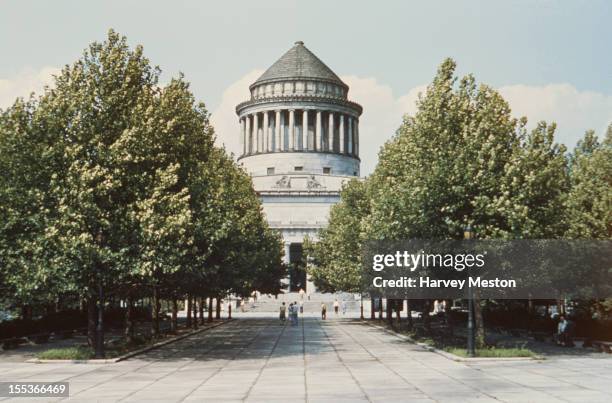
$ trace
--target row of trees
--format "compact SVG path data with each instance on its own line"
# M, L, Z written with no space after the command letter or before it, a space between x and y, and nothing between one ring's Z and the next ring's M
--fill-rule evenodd
M204 104L197 103L182 75L163 86L159 85L160 69L152 66L140 46L130 49L125 38L111 30L105 43L93 43L75 63L65 67L42 96L18 101L0 113L0 282L2 296L14 304L26 306L53 303L64 297L77 295L89 304L91 336L96 322L96 303L100 306L110 298L128 301L128 313L134 300L146 296L153 298L154 333L158 331L159 301L162 297L173 301L175 326L177 300L189 297L219 297L231 292L244 295L255 289L265 292L278 292L284 271L280 236L268 227L250 179L223 150L214 146L215 135ZM101 312L97 320L98 327L103 329ZM98 343L101 347L103 333L98 331Z
M418 108L415 116L406 116L396 135L382 147L375 172L364 181L351 181L342 190L340 203L332 208L329 226L320 232L320 242L309 244L309 253L314 259L311 275L319 286L329 291L359 291L361 284L361 245L366 240L437 239L461 239L468 223L480 239L562 238L610 239L612 233L612 125L601 143L592 131L587 132L574 151L568 155L564 146L554 142L555 124L541 122L531 131L527 131L527 119L513 119L508 103L491 87L477 84L471 74L459 80L455 74L455 62L449 59L440 66L436 76L418 102ZM480 320L480 341L484 340Z

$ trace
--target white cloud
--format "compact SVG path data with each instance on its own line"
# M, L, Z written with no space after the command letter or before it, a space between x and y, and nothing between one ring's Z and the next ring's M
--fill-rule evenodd
M552 84L543 86L513 85L504 86L498 89L510 104L515 117L528 116L530 129L541 120L557 122L557 141L566 144L571 149L583 135L585 130L593 128L601 135L612 120L612 96L594 92L580 91L569 84ZM404 114L414 114L416 110L416 101L420 92L425 92L427 86L423 85L412 88L403 95L395 96L390 86L378 82L376 78L367 78L355 76L342 76L342 80L350 87L349 98L363 106L364 112L360 120L360 140L361 172L363 176L370 174L376 165L380 147L393 136L400 124ZM263 72L259 70L248 73L225 90L220 106L213 112L212 120L216 130L219 144L224 144L228 150L238 154L239 148L239 126L234 107L249 98L248 86Z
M232 152L238 156L240 149L240 142L239 138L240 128L235 110L236 105L242 102L249 100L250 96L248 87L263 73L263 70L255 70L250 72L229 86L223 93L220 105L211 113L211 121L214 127L217 138L217 145L224 146L228 152Z
M39 95L45 86L49 86L53 84L53 76L59 73L61 69L51 66L46 66L38 70L30 68L26 68L22 70L17 74L9 78L0 78L0 108L5 108L13 104L17 97L28 98L31 92L35 92Z
M510 85L499 88L500 93L509 103L515 117L526 116L529 121L529 127L535 127L538 121L557 122L556 141L567 145L571 150L587 129L594 129L599 136L603 135L608 124L612 123L612 96L590 91L580 91L570 84L562 83L542 86Z
M359 123L360 145L359 150L361 161L361 176L369 175L375 167L378 159L378 154L381 146L394 135L401 123L403 115L416 113L416 101L420 92L425 92L426 85L413 88L404 95L398 97L394 96L391 87L380 83L374 78L363 78L355 76L342 76L342 80L349 86L349 99L363 106L363 112Z

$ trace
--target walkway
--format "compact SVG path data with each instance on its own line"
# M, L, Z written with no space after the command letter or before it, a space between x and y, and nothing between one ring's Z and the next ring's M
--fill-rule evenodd
M225 401L280 402L297 401L342 403L365 401L388 402L469 402L473 401L544 402L554 401L599 402L612 402L612 361L604 355L600 358L573 358L553 359L542 362L525 361L476 363L468 364L455 362L356 321L338 319L323 322L315 318L307 318L297 327L279 325L278 321L270 318L247 318L234 321L124 362L105 365L83 364L37 364L0 362L0 381L70 381L71 401L169 401L216 402ZM28 399L15 399L22 403Z

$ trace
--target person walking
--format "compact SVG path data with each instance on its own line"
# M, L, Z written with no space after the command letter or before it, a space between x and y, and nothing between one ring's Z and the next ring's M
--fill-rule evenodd
M338 315L339 305L339 303L337 299L335 299L333 306L334 307L334 311L335 315Z
M296 326L298 325L298 305L297 301L294 301L294 305L293 320L293 325Z
M280 307L279 317L281 322L285 322L286 318L286 307L285 302L282 302L282 304Z
M322 320L326 320L326 314L327 308L325 303L322 303L321 306L321 312Z

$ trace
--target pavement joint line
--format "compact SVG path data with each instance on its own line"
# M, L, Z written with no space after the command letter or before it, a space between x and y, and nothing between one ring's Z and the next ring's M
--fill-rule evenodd
M158 381L166 377L179 371L184 367L189 365L195 361L195 358L192 358L183 365L176 367L174 370L164 374L161 376L155 379L146 385L142 387L135 390L119 399L118 401L124 400L137 393L154 384ZM193 336L203 332L205 330L211 329L220 325L218 324L214 326L210 326L204 329L191 332L188 336ZM214 345L205 351L204 355L205 354L215 349L219 345ZM180 339L180 340L187 338L187 336ZM228 322L222 322L223 324Z
M435 368L428 365L424 362L415 358L411 357L414 361L418 362L422 365L436 372L441 375L445 376L477 392L478 393L498 401L502 401L502 400L488 393L478 389L462 381ZM382 330L391 335L396 337L400 336L395 332L391 332L384 328L376 325L371 326L379 330ZM470 369L478 371L478 369L465 365ZM396 346L391 345L394 349L398 350L400 349ZM407 340L403 336L398 338L405 340ZM393 370L383 363L382 364L393 371ZM428 351L435 352L428 349L426 349ZM359 343L358 341L354 340L355 342ZM369 352L365 347L363 348ZM410 341L413 343L415 341Z
M282 329L279 334L274 344L263 365L260 369L256 377L244 396L242 400L243 402L247 400L252 390L257 383L262 374L269 362L269 361L277 347L280 340L285 331L287 326L286 321Z
M227 362L207 377L200 383L183 397L177 401L182 402L190 396L198 389L205 384L211 379L218 374L229 365L230 362L235 360L243 351L250 347L264 330L265 326L261 326L260 330L256 333L254 337L233 356L231 360L227 360ZM211 349L207 351L207 353L211 351L215 348L219 346L217 345Z
M413 383L408 379L402 375L397 372L397 371L390 367L380 360L380 358L372 354L370 350L366 348L363 344L356 339L348 332L342 329L343 332L365 351L378 362L403 380L407 384L413 387L420 392L430 400L437 401L433 398L428 395L428 394Z
M211 325L200 328L192 331L154 344L137 350L132 351L118 357L110 359L97 359L77 360L57 359L59 360L47 359L41 359L33 358L25 361L25 362L38 364L57 363L86 364L109 364L119 362L131 358L135 356L183 339L199 333L222 325L233 320L228 318L227 320Z
M301 321L302 335L302 349L304 368L304 383L305 397L305 401L308 402L309 401L308 396L307 368L306 349L305 334L304 323L305 321L303 317Z
M419 342L408 336L389 329L382 326L370 323L365 320L361 322L395 336L403 340L408 341L428 351L436 353L450 360L458 362L484 362L507 361L543 361L547 359L543 356L537 355L530 357L461 357L429 345L424 343Z
M340 362L351 376L351 377L355 383L369 402L372 402L372 400L368 394L348 366L344 361L340 355L335 344L332 341L327 332L322 324L322 320L316 322L319 324L323 332L329 343L332 347L338 358Z
M129 372L131 372L153 365L161 360L151 360L151 362L145 364L134 369L129 369L111 378L95 384L76 393L75 395L60 399L58 402L66 400L71 398L78 394L92 389L103 384L118 378ZM78 375L69 377L64 379L59 382L65 381L85 374L80 374ZM91 373L97 371L103 367L99 367L85 373L86 374ZM178 354L178 350L172 354L174 355ZM200 331L202 331L211 327L208 328L204 328ZM230 321L222 322L223 323L227 323Z

